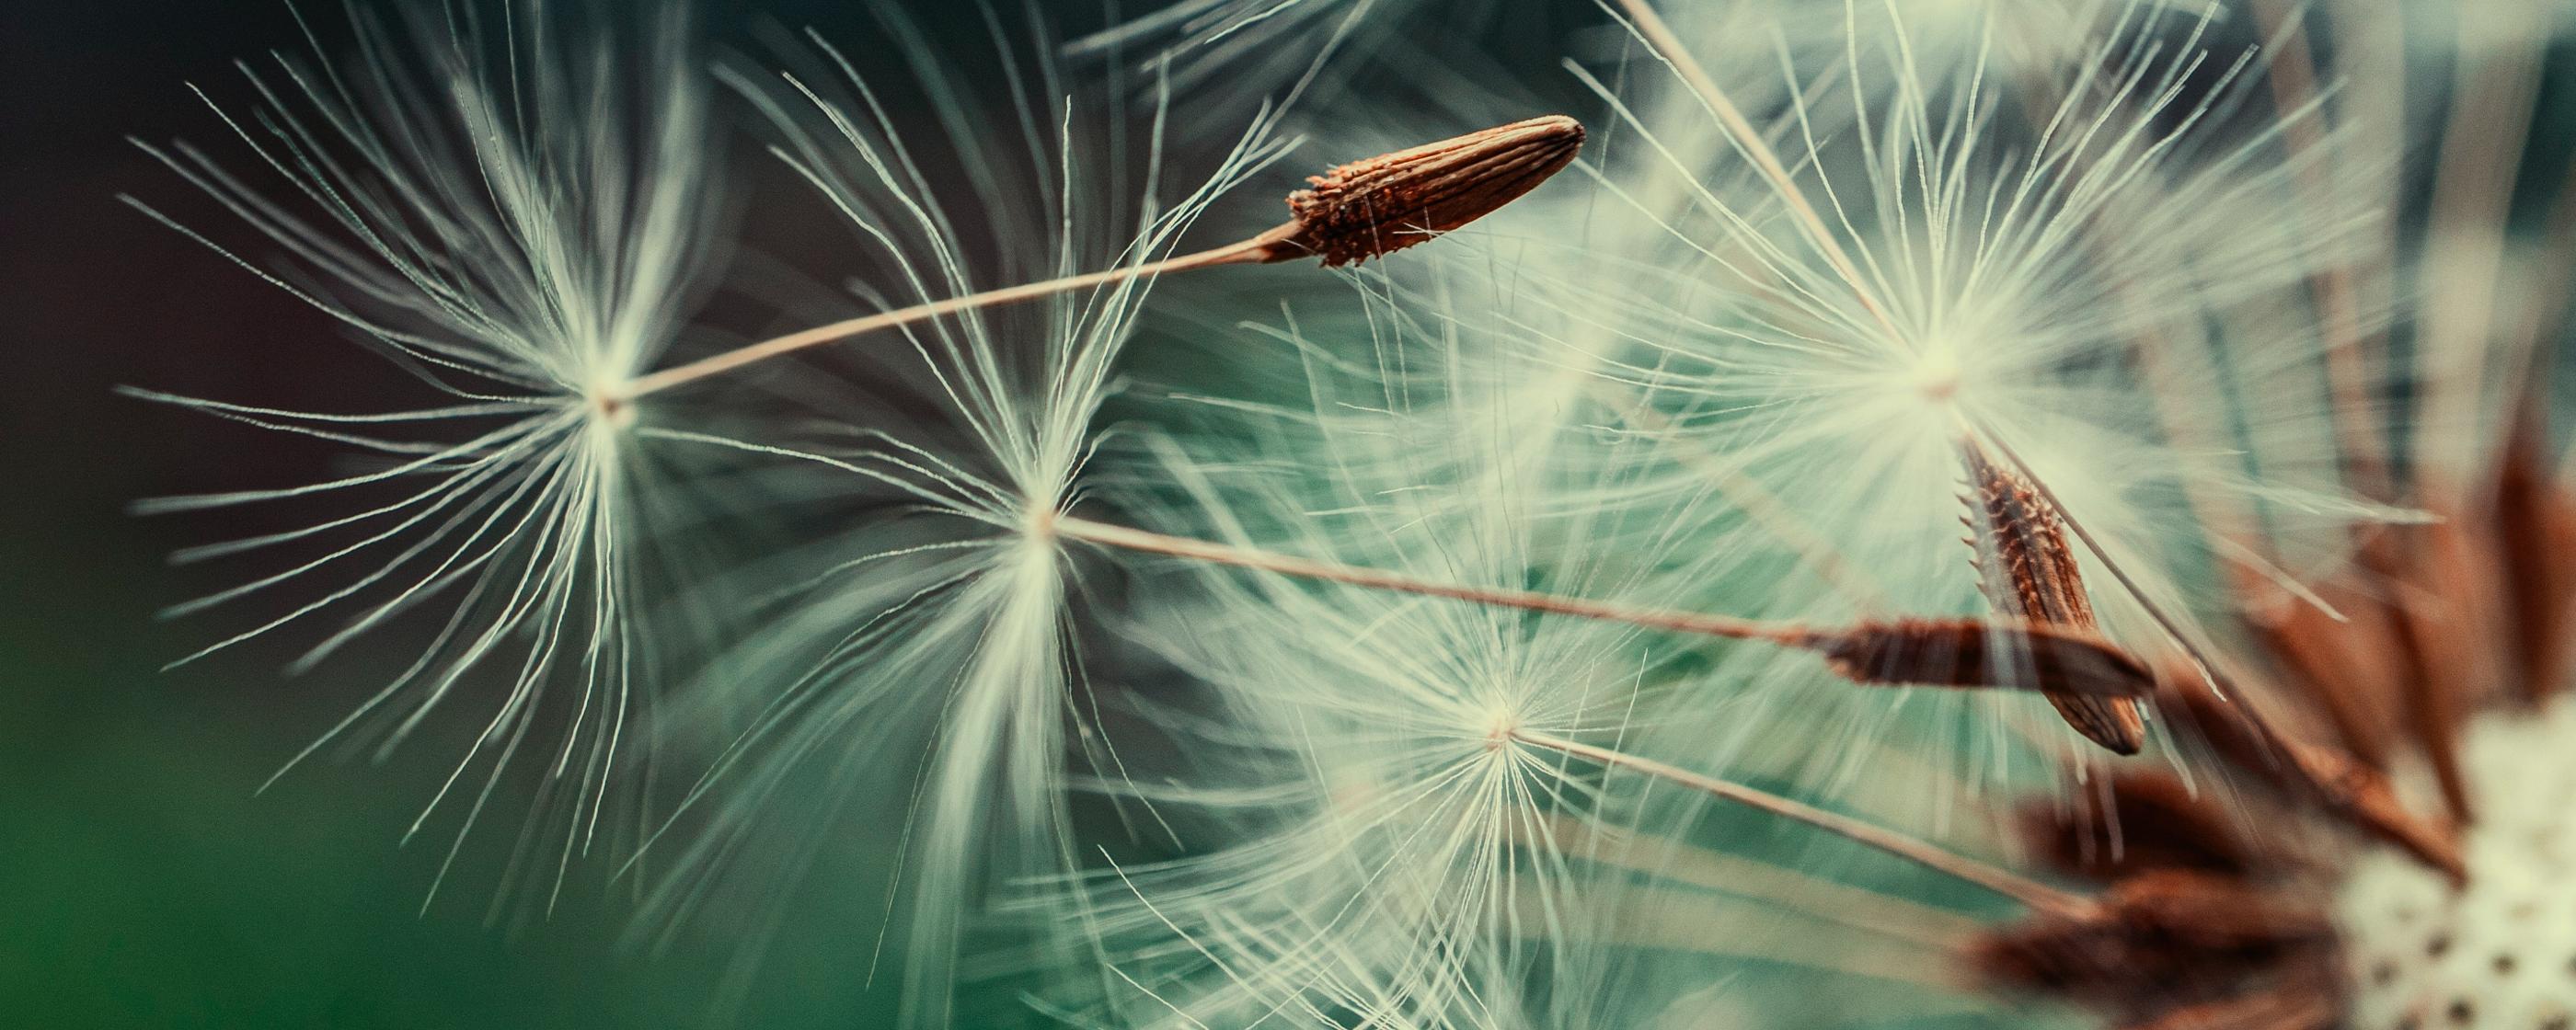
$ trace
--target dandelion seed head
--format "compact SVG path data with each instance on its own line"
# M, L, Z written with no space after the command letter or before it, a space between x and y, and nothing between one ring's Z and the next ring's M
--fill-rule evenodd
M847 222L855 301L874 311L913 309L1018 284L1020 277L1104 273L1091 284L988 309L974 305L853 339L799 371L814 417L792 438L652 430L648 434L801 469L803 489L853 507L836 530L769 563L791 587L770 592L780 619L723 663L786 682L757 706L673 827L666 873L648 907L664 926L708 916L727 922L753 962L812 853L841 820L815 817L805 783L818 776L836 785L820 803L904 842L881 956L900 967L906 1018L927 1026L959 1020L958 961L988 899L1019 884L1060 877L1074 859L1063 798L1068 770L1115 771L1118 759L1088 727L1097 703L1082 672L1077 606L1088 555L1075 553L1060 526L1082 499L1106 430L1098 421L1153 276L1136 271L1168 257L1213 199L1282 153L1260 123L1195 186L1166 187L1160 166L1127 180L1126 114L1090 95L1030 96L1019 88L1056 75L1004 76L1001 90L977 89L898 12L884 11L888 69L865 65L820 36L787 74L721 73L770 123L776 156ZM951 133L928 142L889 115L884 91L917 87ZM987 96L1023 117L1019 134L986 133L960 98ZM707 681L697 703L717 712L741 696L737 676ZM1079 904L1051 909L1048 923L1079 925ZM1160 156L1160 122L1136 143ZM933 161L965 170L952 180L932 173Z
M1938 340L1933 342L1917 360L1913 369L1914 389L1926 400L1936 405L1946 405L1957 399L1962 388L1962 373L1957 346L1948 340Z
M1536 741L1614 741L1630 730L1631 711L1671 673L1639 627L1206 567L1185 571L1198 599L1145 622L1144 637L1213 691L1226 716L1182 751L1236 774L1207 789L1137 786L1163 814L1242 828L1234 844L1212 854L1117 870L1094 885L1110 955L1176 1024L1220 1025L1272 1012L1294 1025L1329 1025L1354 1012L1379 1025L1441 1027L1580 1025L1590 1004L1626 1013L1654 1010L1595 982L1595 965L1607 963L1608 907L1585 902L1594 875L1577 856L1612 847L1622 816L1599 771ZM1306 363L1308 404L1209 403L1199 430L1162 447L1162 476L1182 497L1156 502L1152 491L1120 503L1149 524L1190 527L1191 535L1275 553L1328 554L1424 581L1510 589L1532 586L1653 605L1689 595L1728 555L1674 551L1637 504L1587 503L1621 494L1650 461L1646 452L1584 448L1559 463L1511 455L1548 433L1506 402L1519 384L1491 379L1481 339L1392 318L1382 323L1371 365L1348 364L1291 325L1277 339ZM1519 1010L1518 986L1534 975L1558 986L1536 1015ZM1688 517L1690 495L1661 499Z
M182 551L190 562L256 552L301 554L284 569L172 609L184 614L307 590L287 611L182 661L332 617L342 621L296 662L308 668L407 617L430 626L424 653L390 660L384 687L289 764L334 743L384 756L440 711L473 707L481 729L411 832L443 814L456 826L440 880L512 769L542 767L547 774L501 893L529 883L548 897L601 832L630 841L643 834L641 808L620 804L630 769L659 750L633 730L683 636L640 629L647 606L694 618L654 598L692 564L655 534L666 521L691 517L687 488L640 454L623 389L672 344L716 255L710 213L721 210L704 80L695 67L686 12L592 24L535 12L497 20L352 13L359 60L290 58L238 65L256 102L232 107L199 93L249 156L229 165L185 142L143 149L226 209L283 258L274 272L136 200L133 205L321 312L440 399L426 407L371 413L292 411L138 391L133 394L258 427L347 445L377 461L364 471L308 485L146 501L143 512L240 506L343 505L301 527Z
M1697 76L1727 44L1686 18L1675 23L1688 55L1621 88L1591 80L1614 114L1595 134L1625 149L1601 165L1595 204L1643 223L1644 232L1587 238L1582 261L1524 265L1512 324L1470 308L1456 321L1546 347L1646 416L1625 425L1671 452L1667 490L1722 482L1734 550L1768 549L1792 574L1772 577L1752 603L1807 619L1873 612L1973 614L1992 609L1962 538L1969 442L2006 452L2085 536L2073 559L2113 640L2163 640L2149 607L2197 635L2209 594L2189 585L2207 564L2242 565L2288 585L2330 574L2348 555L2349 526L2411 516L2354 499L2347 486L2322 356L2334 345L2308 291L2316 278L2369 258L2378 214L2355 206L2372 159L2363 140L2307 108L2247 119L2261 56L2219 48L2208 16L2157 5L2084 5L2096 19L2066 77L2022 78L1988 47L1953 65L1923 59L1912 33L1879 33L1859 23L1885 4L1831 11L1841 46L1787 49L1773 106L1731 108ZM1844 785L1866 770L1875 739L1919 730L1930 740L1970 741L1931 782L1972 791L2042 768L2010 713L2033 698L1864 696L1776 654L1736 648L1701 710L1734 709L1741 727L1809 703L1847 714L1803 760ZM1697 607L1742 611L1745 599L1714 596ZM1953 807L1962 796L1945 786L1925 806Z

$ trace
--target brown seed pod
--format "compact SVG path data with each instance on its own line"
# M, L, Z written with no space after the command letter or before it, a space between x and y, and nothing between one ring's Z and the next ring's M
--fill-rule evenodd
M1973 440L1962 440L1961 449L1975 493L1970 521L1983 592L1998 611L2037 623L2095 631L2098 625L2069 542L2063 518L2054 505L2016 472L1996 462ZM2136 755L2144 746L2145 724L2137 701L2123 698L2109 699L2043 690L2067 724L2102 747L2122 755Z
M1909 619L1864 623L1850 628L1814 634L1799 644L1825 655L1837 673L1859 683L2032 689L2054 698L2130 699L2154 690L2154 674L2133 656L2089 632L2039 624L2012 624L1973 619Z
M1315 255L1328 267L1356 263L1414 245L1492 213L1546 181L1574 159L1586 135L1582 124L1567 116L1550 114L1337 166L1286 198L1295 218L1262 237L1259 262L1278 262Z

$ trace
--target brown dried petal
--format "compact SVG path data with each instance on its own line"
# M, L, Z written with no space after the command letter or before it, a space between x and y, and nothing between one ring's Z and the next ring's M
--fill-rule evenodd
M2097 802L2085 802L2071 808L2054 801L2027 803L2019 810L2020 837L2048 863L2061 871L2106 881L2158 869L2180 869L2222 875L2242 875L2256 867L2256 844L2239 832L2239 823L2212 798L2198 793L2170 772L2158 770L2115 774L2108 795L2109 810L2102 810Z
M2310 906L2286 902L2235 878L2163 870L2124 880L2102 898L2096 911L2077 917L2038 916L1979 941L1973 958L1990 978L2011 986L2053 990L2133 1013L2157 1012L2232 996L2264 972L2304 961L2331 942L2333 929L2325 914Z
M2413 815L2401 803L2383 774L2341 751L2286 738L2268 720L2239 710L2192 671L2170 677L2165 689L2168 703L2184 710L2213 749L2238 768L2263 777L2294 798L2304 798L2319 809L2384 842L2397 846L2457 881L2466 876L2456 836Z
M1574 159L1586 135L1583 126L1571 117L1550 114L1342 165L1308 180L1312 187L1287 197L1295 220L1273 231L1260 260L1272 262L1319 255L1326 267L1355 263L1408 247L1492 213L1550 178Z
M2344 1005L2339 999L2340 986L2328 977L2310 975L2289 978L2285 983L2243 996L2177 1008L2147 1022L2134 1024L2131 1030L2332 1030L2343 1025Z
M2254 573L2240 569L2238 595L2245 599L2248 627L2274 662L2282 686L2303 699L2330 720L2338 738L2362 762L2382 769L2400 731L2402 687L2396 682L2410 658L2398 641L2397 617L2382 598L2363 593L2343 583L2318 584L2314 590L2333 606L2333 612L2287 593Z
M2540 436L2525 423L2512 437L2500 467L2495 503L2514 643L2523 700L2537 704L2561 688L2571 631L2576 631L2576 565L2576 498L2553 481Z
M2495 695L2503 665L2496 652L2503 642L2497 629L2496 599L2486 595L2501 574L2489 564L2495 557L2480 533L2456 519L2402 529L2401 534L2415 539L2414 559L2405 569L2400 587L2411 592L2396 609L2402 642L2418 661L2420 672L2402 681L2408 729L2432 767L2447 806L2457 820L2471 819L2471 800L2459 749L2461 732L2472 712Z

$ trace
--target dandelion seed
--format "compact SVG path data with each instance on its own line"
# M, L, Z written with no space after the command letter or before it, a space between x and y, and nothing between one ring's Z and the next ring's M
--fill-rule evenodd
M2507 644L2514 620L2464 619L2462 606L2398 599L2510 595L2534 577L2557 583L2564 561L2525 554L2468 582L2442 583L2432 564L2404 563L2412 582L2369 587L2348 580L2320 585L2345 608L2345 620L2289 617L2296 610L2249 598L2260 647L2240 658L2261 671L2230 682L2227 702L2186 673L2165 711L2208 746L2194 775L2233 782L2228 792L2157 769L2124 769L2083 805L2036 798L2021 810L2022 844L2042 867L2097 887L2090 905L2013 920L1978 933L1950 958L1979 982L1947 989L2071 1004L2116 1026L2147 1027L2204 1019L2271 1025L2387 1027L2498 1019L2509 1025L2546 1025L2576 1009L2576 980L2525 975L2565 947L2555 929L2570 900L2555 874L2574 847L2561 798L2571 781L2564 746L2575 737L2562 669L2540 684ZM2414 711L2401 696L2418 689L2442 693L2456 724L2402 715L2386 725L2358 714ZM2430 755L2455 753L2464 803L2455 808ZM2468 647L2438 655L2416 647L2427 631L2467 639ZM2455 556L2510 549L2509 537L2484 531ZM2547 488L2553 511L2573 503L2563 483ZM2279 721L2318 727L2302 738L2273 728ZM2277 591L2250 577L2247 588L2278 598ZM2318 665L2329 654L2349 657L2347 666ZM2450 818L2426 817L2427 808L2452 808Z
M1718 460L1804 529L1797 547L1876 574L1885 603L1910 612L1959 611L1980 580L1938 567L1956 555L1953 490L1974 475L1956 440L1981 440L2067 524L2054 541L2089 553L2048 560L2060 601L2075 597L2088 577L2120 586L2118 596L2086 595L2109 636L2202 634L2177 574L2213 557L2292 582L2345 559L2344 525L2406 518L2346 496L2317 349L2211 349L2208 319L2300 309L2306 279L2364 252L2370 219L2349 211L2289 203L2300 174L2333 175L2324 146L2283 158L2274 148L2280 124L2214 145L2250 57L2229 63L2202 50L2203 21L2168 41L2165 19L2125 6L2061 96L2025 111L1995 89L1998 60L1989 54L1945 72L1855 32L1841 69L1819 82L1786 77L1790 101L1776 131L1757 126L1650 5L1621 6L1686 100L1641 110L1596 81L1644 149L1637 178L1681 186L1609 185L1613 196L1660 224L1655 240L1612 250L1597 273L1539 286L1564 291L1563 309L1589 305L1631 342L1596 373L1619 388L1657 392L1667 434ZM2069 702L2070 722L2114 751L2137 751L2145 724L2124 702ZM2201 521L2266 524L2272 535L2210 557ZM2231 397L2265 396L2259 427L2239 438L2212 429L2248 421ZM1998 613L2033 607L2018 591L1995 591ZM1793 611L1833 602L1812 594L1780 601ZM1713 155L1687 142L1696 134L1726 141ZM2313 110L2291 110L2283 125L2317 117ZM2040 622L2084 613L2029 611ZM2018 559L1991 555L1989 576Z
M1151 196L1109 269L1064 275L1085 252L1079 241L1122 219L1084 180L1072 103L1051 150L1055 181L1029 184L1023 199L1079 214L1044 250L1058 277L1021 286L982 290L954 224L854 66L825 44L849 96L789 75L783 92L809 107L801 113L751 82L738 82L788 138L779 154L850 217L889 274L875 292L915 302L642 376L628 393L638 398L873 330L902 332L928 407L946 411L949 425L856 426L839 445L792 447L707 433L656 431L657 437L818 464L896 500L901 516L868 520L820 579L823 611L862 613L856 626L838 624L819 664L759 715L707 789L726 792L657 901L675 915L700 906L714 866L758 832L762 803L815 761L865 767L847 749L927 742L909 812L903 949L906 998L915 1019L944 1021L956 947L967 913L996 887L1059 871L1069 862L1059 809L1067 726L1085 726L1090 687L1083 681L1071 613L1083 586L1064 549L1089 524L1070 515L1102 437L1093 425L1142 300L1156 277L1189 269L1320 256L1328 263L1353 262L1412 245L1504 205L1561 168L1581 139L1581 126L1561 117L1535 119L1335 169L1291 200L1291 221L1238 243L1172 258L1172 248L1212 199L1283 152L1256 127L1201 187L1167 209ZM912 69L944 96L954 89L926 58ZM1004 254L1024 255L1033 243L996 227ZM877 762L876 774L904 774L909 760ZM998 168L967 140L965 163ZM907 796L900 777L879 787L887 798ZM1115 769L1115 754L1088 753L1094 767Z
M1293 232L1273 249L1285 254L1293 250L1319 255L1326 267L1355 263L1417 244L1494 212L1555 175L1574 159L1584 139L1583 126L1569 117L1548 115L1336 167L1289 198Z
M344 69L278 56L273 67L240 66L261 104L245 115L214 109L286 193L263 189L186 143L140 146L289 255L289 270L270 273L136 200L128 202L335 319L439 397L431 406L381 413L309 413L129 390L132 395L268 429L340 443L383 458L374 469L310 485L143 501L144 513L338 500L348 511L293 529L180 551L182 562L269 551L319 556L170 610L183 615L306 589L310 600L173 664L182 664L327 615L343 620L295 664L305 669L409 614L438 624L430 647L303 755L364 728L389 752L439 709L477 696L485 674L507 684L467 755L411 829L417 833L460 786L471 795L448 864L513 762L540 764L547 778L542 804L564 818L558 865L590 846L616 782L643 753L625 734L650 707L646 691L669 649L637 626L648 577L666 565L653 534L675 498L637 445L641 415L618 396L670 343L711 252L708 212L718 208L702 78L692 69L685 16L673 13L562 53L505 46L473 23L394 27L357 15L360 61ZM505 39L588 33L525 24Z
M2062 521L2052 502L2032 489L2018 474L1998 466L1975 441L1961 444L1982 517L1972 519L1983 589L1997 610L2045 624L2093 630L2099 626ZM2087 698L2060 692L2044 692L2063 718L2089 739L2120 754L2136 754L2144 744L2145 728L2136 700Z
M1293 219L1269 231L1234 244L1097 272L973 293L796 332L639 378L627 392L633 398L854 336L945 316L1202 268L1241 263L1274 263L1319 255L1326 267L1354 263L1412 246L1489 214L1539 185L1571 161L1583 138L1582 125L1565 116L1543 116L1337 167L1288 198Z
M1689 674L1636 623L1568 618L1347 583L1301 584L1302 574L1247 576L1231 567L1192 565L1206 601L1148 623L1146 637L1219 694L1207 734L1186 747L1217 780L1203 787L1103 784L1142 796L1168 819L1246 829L1243 844L1209 855L1108 871L1088 887L1123 985L1108 1004L1117 1021L1196 1026L1279 1020L1289 1025L1580 1026L1692 1011L1688 995L1620 993L1645 941L1723 951L1728 945L1645 916L1661 896L1628 885L1674 861L1657 845L1635 839L1636 803L1609 782L1636 778L1808 823L2045 906L2064 902L2054 891L1820 809L1632 754L1618 747L1636 713L1658 707L1659 684ZM1556 507L1553 495L1486 478L1470 504L1426 490L1392 490L1406 458L1428 468L1452 467L1451 450L1486 447L1500 428L1468 420L1494 409L1422 399L1418 413L1394 406L1370 432L1346 422L1264 412L1209 438L1210 457L1168 459L1173 481L1195 499L1168 518L1194 513L1235 534L1261 527L1299 548L1363 553L1417 581L1495 585L1544 578L1615 597L1690 592L1709 562L1654 548L1564 550L1555 541L1603 539L1633 514L1623 509ZM1269 458L1316 454L1388 477L1302 482ZM1605 487L1639 470L1633 453L1591 470ZM1522 1008L1518 984L1554 984L1544 1005ZM1676 895L1672 903L1722 910L1720 899ZM1132 506L1159 512L1149 493Z

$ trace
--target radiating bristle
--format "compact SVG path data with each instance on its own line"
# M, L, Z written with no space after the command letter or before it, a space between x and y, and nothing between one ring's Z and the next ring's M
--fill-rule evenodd
M1586 136L1582 124L1567 116L1550 114L1337 166L1324 175L1309 177L1311 188L1291 193L1287 202L1295 217L1264 257L1269 262L1318 255L1327 267L1357 263L1420 243L1492 213L1546 181L1574 160Z

